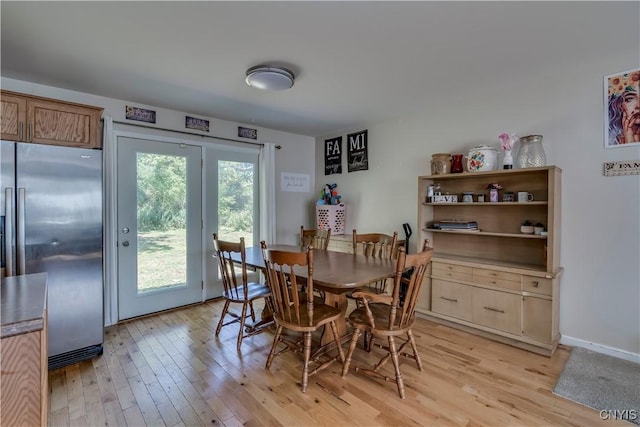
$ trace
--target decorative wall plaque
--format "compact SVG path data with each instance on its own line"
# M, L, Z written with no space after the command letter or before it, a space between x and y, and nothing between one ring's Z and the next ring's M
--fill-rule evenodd
M368 170L368 152L367 129L359 132L350 134L347 135L348 153L348 172L351 172L363 170Z
M240 137L252 139L256 140L257 138L257 129L247 128L239 126L238 129L238 137Z
M629 161L605 162L604 165L604 176L612 176L635 175L640 175L640 160L633 160Z
M209 127L209 120L202 119L188 116L185 116L185 126L186 128L209 132L210 128Z
M148 123L156 123L156 112L153 110L145 109L137 107L129 106L125 106L125 118L129 120L141 121Z
M342 136L334 138L325 140L325 175L338 174L342 174Z

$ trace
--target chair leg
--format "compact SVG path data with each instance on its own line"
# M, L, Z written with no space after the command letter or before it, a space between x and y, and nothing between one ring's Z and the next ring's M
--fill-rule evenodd
M357 342L361 334L361 330L356 327L353 332L348 352L345 361L343 362L342 377L345 377L348 371L351 361L352 356L357 344Z
M246 303L243 303L242 308L241 315L239 319L240 327L237 340L237 351L240 352L241 350L241 346L244 335L244 328L248 303L244 302Z
M253 301L251 301L248 303L250 308L250 313L252 320L252 321L254 324L256 320L255 316L255 313L253 305Z
M411 330L407 330L407 334L409 338L416 362L420 371L423 371L423 368L421 360L415 341L413 334Z
M403 380L399 364L399 359L396 346L395 341L393 336L389 336L388 338L392 361L395 369L396 381L399 394L402 399L405 399L405 393Z
M303 354L304 358L304 363L302 377L302 393L306 392L307 387L308 383L309 371L309 365L311 350L311 344L312 336L311 332L304 332L304 350Z
M273 342L272 347L267 359L265 367L266 370L269 370L274 358L276 351L277 345L280 339L282 333L283 327L279 325L277 325L276 331Z
M215 335L218 336L222 328L224 319L228 311L229 305L230 305L230 301L229 300L225 300L225 304L224 306L217 326Z
M340 361L344 364L345 360L345 356L341 345L341 340L339 335L338 334L337 325L336 327L335 321L331 321L330 324L333 336L337 346Z

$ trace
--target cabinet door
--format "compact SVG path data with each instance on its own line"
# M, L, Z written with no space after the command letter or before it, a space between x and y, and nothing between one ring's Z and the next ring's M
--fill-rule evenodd
M521 335L521 296L509 293L477 288L473 288L472 299L473 303L472 312L472 318L474 323L518 335Z
M0 403L0 408L2 415L2 425L13 426L37 426L42 425L42 394L41 373L47 369L41 365L43 359L41 355L41 330L29 333L3 338L1 343L2 353L0 389L3 397Z
M80 106L41 99L30 99L27 104L28 127L27 132L29 142L56 145L71 146L87 148L100 148L100 110Z
M531 297L523 297L523 325L522 330L523 336L548 344L552 342L552 332L551 328L552 322L552 301L546 299Z
M471 321L472 306L471 287L460 284L437 279L432 279L432 311L464 320Z
M26 98L8 94L2 93L0 111L0 128L1 138L4 140L19 141L23 141L25 137L26 115Z

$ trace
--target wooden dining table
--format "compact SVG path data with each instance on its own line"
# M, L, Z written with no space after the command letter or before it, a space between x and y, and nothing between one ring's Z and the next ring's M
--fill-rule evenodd
M346 312L348 304L346 293L349 291L383 279L393 277L395 273L396 260L375 258L362 255L326 250L314 250L313 265L313 279L314 287L323 291L325 296L324 303L339 308L343 314L336 323L339 335L344 337L347 333L346 320ZM265 266L262 250L259 246L253 246L246 249L246 262L247 266L263 270ZM307 250L299 246L291 245L270 245L268 249L297 252ZM322 347L333 342L332 334L326 327L321 336L320 345ZM307 270L304 266L296 270L296 275L307 278ZM266 323L270 314L264 312L260 323Z

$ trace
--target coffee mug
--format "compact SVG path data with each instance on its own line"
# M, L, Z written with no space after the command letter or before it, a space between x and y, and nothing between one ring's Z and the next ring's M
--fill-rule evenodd
M517 194L518 202L530 202L534 200L534 197L532 193L524 192L518 192Z
M473 201L473 194L471 193L464 193L462 197L462 202L465 203L472 203Z

